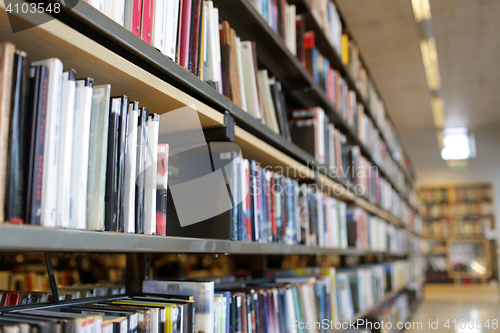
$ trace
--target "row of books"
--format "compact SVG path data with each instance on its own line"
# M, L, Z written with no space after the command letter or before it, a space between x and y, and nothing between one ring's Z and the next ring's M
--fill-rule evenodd
M422 246L423 242L421 237L413 234L409 236L409 252L414 254L418 254L422 253Z
M458 220L453 223L454 234L462 236L473 236L486 235L490 231L491 231L493 227L493 223L492 219L488 218L472 221Z
M422 323L415 323L407 322L409 319L411 311L408 293L403 293L398 295L384 304L376 311L375 316L380 328L380 333L389 333L396 332L405 328L405 324L410 328L414 327L417 328L422 329L423 327ZM367 324L367 328L375 328L378 326L374 323Z
M464 216L468 215L473 216L484 216L493 214L493 208L491 202L479 202L475 203L467 203L445 204L447 203L439 204L432 204L422 205L421 213L424 218L435 218L451 216Z
M159 126L159 115L152 113L135 101L129 101L127 96L112 97L110 85L93 86L92 78L76 79L76 73L72 70L63 71L63 64L58 58L52 58L31 63L25 52L16 49L14 45L7 43L0 46L3 50L1 73L6 82L2 87L3 106L1 111L2 123L2 143L0 147L1 177L5 180L0 187L0 222L22 223L52 227L144 233L149 234L165 234L166 220L166 200L168 176L168 145L158 144Z
M314 18L346 67L347 71L359 90L363 98L367 101L370 108L371 115L376 122L388 144L388 148L393 156L396 156L398 161L405 162L401 164L407 167L407 159L400 140L397 136L394 128L387 116L383 103L379 97L365 67L361 61L358 48L356 44L349 36L347 29L342 27L342 23L339 14L335 5L332 0L308 0Z
M468 187L460 188L455 188L431 189L420 190L420 198L422 202L427 204L440 203L459 203L463 201L490 201L492 198L492 191L491 187Z
M397 227L376 216L372 216L360 207L354 206L348 206L347 211L347 228L348 246L362 250L385 251L395 253L407 253L410 234L405 230Z
M390 211L396 216L409 222L411 209L400 197L396 190L392 188L391 184L380 175L376 166L372 165L366 157L362 155L359 146L347 145L345 136L329 121L323 109L319 107L311 107L313 108L293 109L288 110L288 116L290 120L290 130L293 142L315 157L317 161L326 167L325 173L333 177L339 177L350 181L352 185L357 185L357 193L368 198L373 202L380 205L386 210Z
M124 26L198 77L226 96L235 104L263 123L276 133L290 139L286 114L286 106L281 83L268 74L267 70L258 70L256 43L249 41L241 41L227 21L219 22L219 12L211 0L133 0L105 2L101 0L89 0L90 4L103 12L118 23ZM290 43L295 44L295 14L295 6L290 6L284 2L279 11L280 30L287 25L283 32L290 36ZM277 18L270 21L273 25L278 22Z
M449 222L447 221L435 221L433 222L427 222L423 223L422 233L425 235L437 237L449 237L451 234L451 226Z
M324 321L334 330L336 325L352 318L355 314L373 307L377 301L383 299L386 293L403 287L411 279L410 263L401 261L385 264L356 266L348 269L322 268L307 268L290 271L267 272L268 278L261 280L244 280L231 283L216 284L207 282L148 280L143 282L143 293L179 293L183 295L191 295L197 303L195 319L195 332L320 332L318 328L311 327L307 329L298 323L311 323Z
M195 304L191 297L187 297L163 295L143 296L121 298L101 303L70 305L57 308L38 308L14 312L4 313L0 319L0 324L5 332L20 332L20 329L45 333L62 331L67 332L96 332L100 333L125 332L193 332L194 318L194 308Z
M218 52L217 59L221 59L220 70L214 70L221 76L212 80L204 80L214 84L215 88L229 97L234 102L255 117L263 122L275 132L280 133L290 140L286 111L286 105L281 85L274 77L270 77L266 70L258 70L256 63L256 50L255 43L247 42L239 42L234 32L226 21L220 24L219 46L206 52ZM315 77L325 85L326 92L326 82L335 82L331 85L329 95L333 104L334 103L351 126L357 128L358 124L357 109L361 108L361 127L368 129L360 131L360 135L364 138L370 150L393 181L398 183L398 188L401 192L404 187L404 179L403 175L386 150L377 131L373 131L374 135L364 135L365 131L371 133L370 126L371 120L364 114L361 104L356 104L356 97L353 91L349 92L345 81L339 73L330 68L316 50L315 54L322 59L312 62L306 66L316 69ZM276 15L281 16L282 11L287 13L294 10L285 10L290 6L283 1L278 7L280 13L274 10L268 15L267 9L277 6L276 2L265 2L254 3L266 19ZM200 4L202 13L200 20L205 20L205 10L211 13L215 10L210 0L205 4ZM314 51L314 33L310 34L304 34L304 45ZM197 12L190 9L190 32L196 31ZM226 61L224 56L220 57L221 52L227 52L229 58L235 57ZM269 22L280 22L286 24L285 20L271 18ZM317 63L326 65L321 67L323 75L319 75ZM153 8L154 13L162 8L156 3ZM193 1L192 8L199 8L197 2ZM318 155L320 163L324 163L322 155ZM182 10L182 6L190 1L185 0L180 5ZM196 55L196 52L191 52L189 56ZM327 71L330 79L326 81ZM295 120L291 126L295 126ZM218 13L216 18L218 23ZM384 147L379 149L374 147ZM145 6L146 2L141 5ZM380 163L383 159L384 163Z
M33 304L47 302L51 296L49 292L22 292L6 290L0 290L0 308L3 307L28 304Z

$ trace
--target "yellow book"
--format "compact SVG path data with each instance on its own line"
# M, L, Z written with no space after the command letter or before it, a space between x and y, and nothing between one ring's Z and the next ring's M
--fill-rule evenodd
M350 64L349 63L349 38L347 34L342 34L341 42L342 46L342 62L346 65Z

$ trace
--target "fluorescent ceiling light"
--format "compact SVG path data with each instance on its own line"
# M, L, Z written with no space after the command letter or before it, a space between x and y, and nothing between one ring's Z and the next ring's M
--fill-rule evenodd
M429 90L434 91L439 90L441 85L440 79L438 59L435 41L434 37L428 38L430 39L420 41L420 45L424 67L427 83Z
M473 136L469 134L467 128L462 127L460 128L455 128L445 129L443 139L443 145L444 147L441 151L441 155L442 159L447 160L461 160L468 159L475 156L475 142Z
M416 21L419 22L423 20L427 20L431 19L431 14L429 1L427 0L412 0L412 5L415 18Z
M440 129L443 128L444 122L444 101L439 97L433 97L431 100L431 104L433 115L434 123L436 128Z

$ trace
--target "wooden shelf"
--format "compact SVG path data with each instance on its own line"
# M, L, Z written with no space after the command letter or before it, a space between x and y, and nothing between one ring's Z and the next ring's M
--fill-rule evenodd
M17 47L26 51L32 61L53 57L61 59L65 67L74 69L79 77L93 77L95 85L104 84L111 84L113 95L125 94L132 100L138 100L152 112L163 114L181 107L194 106L203 127L223 124L223 113L164 80L162 75L155 75L113 51L58 20L52 20L42 25L12 34L4 4L0 2L0 41L14 41ZM290 173L295 172L297 178L313 180L317 177L313 169L302 162L294 155L281 150L281 146L275 146L266 140L253 134L238 124L235 128L235 143L240 146L244 157L257 160L265 167L287 169ZM355 201L373 214L377 215L400 227L405 227L401 221L387 212L355 194L351 189L347 188L344 181L340 179L333 179L321 174L318 181L335 197L345 201ZM72 11L79 12L80 8L95 12L97 18L106 19L108 24L133 37L132 40L146 44L118 25L82 1ZM339 185L342 191L338 194Z
M356 93L357 101L363 105L366 113L372 120L375 127L379 132L381 138L389 151L393 160L403 172L407 181L411 183L414 181L414 177L405 166L404 167L400 160L395 159L387 141L382 130L376 121L374 116L368 103L359 90L337 51L328 38L313 12L312 8L307 0L291 0L290 3L296 4L297 13L306 15L306 30L313 30L315 33L315 44L321 54L329 60L331 66L339 71L345 80L349 88ZM392 124L392 121L387 114L387 118Z
M368 158L373 165L377 166L380 173L412 208L407 197L396 184L372 157L370 152L360 140L358 136L329 101L325 93L316 83L308 71L303 67L298 58L289 51L281 37L276 34L251 3L247 0L234 0L230 1L220 0L215 0L214 4L219 10L222 19L226 19L237 32L241 38L256 41L259 61L277 77L287 89L291 90L294 98L307 106L321 106L326 112L330 119L346 136L349 143L359 146L363 155Z
M376 251L367 251L350 248L344 249L326 248L294 244L246 242L238 241L178 237L145 235L110 232L46 228L38 226L6 224L0 226L0 252L73 252L148 253L203 253L226 254L251 254L290 255L294 254L303 255L325 255L356 256L379 255L387 257L407 257L407 253L399 253Z

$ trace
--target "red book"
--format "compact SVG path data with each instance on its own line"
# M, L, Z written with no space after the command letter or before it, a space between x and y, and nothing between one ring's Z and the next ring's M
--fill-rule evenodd
M247 237L247 241L252 241L252 231L251 220L252 222L251 215L251 204L250 183L250 169L249 165L246 165L245 170L245 179L246 187L245 185L246 193L246 211L247 209L246 216Z
M335 74L334 70L330 67L328 70L327 85L327 94L329 101L333 104L331 105L335 105Z
M154 0L143 0L142 15L142 25L141 29L142 39L149 44L152 45L153 35L152 37L153 31L153 18Z
M180 0L179 8L178 25L178 33L176 49L176 58L175 60L177 64L180 64L180 58L181 40L181 35L182 29L179 27L182 27L183 23L183 14L184 2L189 1L187 0Z
M168 168L169 144L158 144L157 163L157 179L156 210L156 235L166 235L167 206L167 198L168 176Z
M180 48L179 55L179 64L183 67L188 70L189 68L189 56L190 52L189 48L190 44L191 18L192 0L183 0L181 4L182 5L180 20L181 18L180 31L180 40L179 44Z
M12 291L4 294L2 301L2 306L11 306L18 305L21 303L22 293L20 292L12 292Z
M305 49L310 48L314 48L315 46L315 36L314 31L310 30L312 31L306 31L304 34L304 47Z
M142 11L143 1L141 0L134 0L133 3L132 27L133 28L131 32L137 36L137 37L141 38L141 23Z
M191 66L190 67L191 71L194 75L199 76L199 57L201 49L201 30L203 5L203 1L199 0L194 0L195 6L193 9L193 24L191 33L192 37L191 39L192 49L190 53L189 51L190 57L190 62Z

